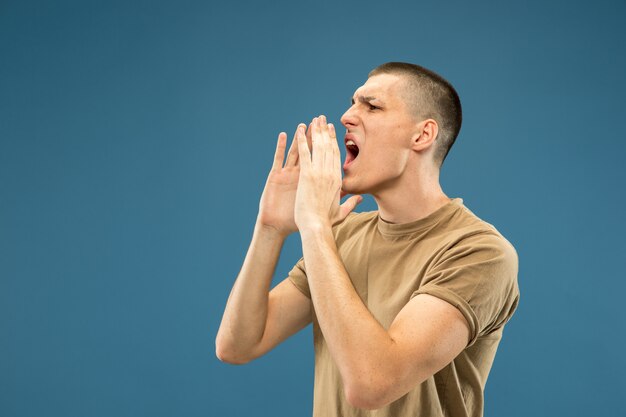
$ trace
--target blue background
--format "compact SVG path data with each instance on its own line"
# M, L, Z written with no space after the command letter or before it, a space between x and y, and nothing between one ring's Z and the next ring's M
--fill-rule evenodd
M353 93L374 66L390 60L417 62L440 73L456 86L463 100L465 122L458 140L444 164L441 181L447 195L461 198L478 216L495 225L516 247L520 258L521 305L507 329L487 385L485 416L625 415L626 374L623 299L626 262L624 195L626 140L623 127L626 65L625 1L431 2L265 2L61 1L4 1L0 6L0 416L307 416L312 408L313 356L310 327L254 363L238 367L220 363L214 355L214 340L226 299L247 249L265 177L270 166L277 134L322 113L337 124ZM282 279L301 254L298 236L291 237L282 254L275 281ZM368 198L358 210L375 209Z

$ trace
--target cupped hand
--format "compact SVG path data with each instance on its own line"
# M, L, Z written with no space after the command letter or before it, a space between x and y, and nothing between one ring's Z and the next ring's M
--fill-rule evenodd
M296 191L295 202L294 220L297 227L301 231L314 227L330 227L343 221L347 216L362 200L362 196L353 196L340 205L340 200L343 195L341 188L342 183L340 154L335 131L333 124L327 124L325 115L314 119L310 126L312 141L312 151L309 151L304 125L300 125L296 132L300 169L298 186Z
M294 206L300 171L298 145L295 134L285 161L285 153L287 141L287 136L286 132L281 132L278 137L273 163L262 194L259 205L259 211L256 225L278 233L282 238L298 230L294 219ZM306 125L300 124L297 129L304 129Z

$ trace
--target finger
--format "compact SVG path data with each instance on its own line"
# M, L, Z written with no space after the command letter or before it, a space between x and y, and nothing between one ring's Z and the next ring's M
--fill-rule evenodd
M342 204L340 206L340 220L343 221L348 215L351 212L355 209L357 205L363 201L363 197L359 195L358 195L351 197Z
M330 141L327 122L325 116L321 115L319 118L321 144L324 151L323 152L324 154L322 162L324 167L332 169L333 165L333 154L332 149L330 145Z
M307 144L306 139L306 134L303 127L299 126L296 133L297 140L298 146L297 145L299 156L300 165L304 169L308 169L311 165L311 153Z
M341 177L341 156L337 142L336 134L333 123L328 123L328 129L329 137L333 151L333 167L334 171L339 173Z
M339 150L334 124L330 123L328 125L328 130L329 138L333 146L338 150Z
M298 149L297 136L297 129L301 127L306 127L306 125L301 123L296 130L294 134L290 148L288 153L286 162L285 167L297 166L299 157Z
M285 152L286 144L286 140L287 136L285 132L281 132L278 137L274 158L272 169L274 170L278 170L282 168Z
M340 157L338 148L336 145L336 139L334 139L334 128L332 123L327 123L325 116L323 120L324 129L323 130L324 133L325 147L327 151L325 163L327 168L335 175L338 175L341 179L341 173L339 161Z
M323 164L324 154L322 144L323 146L322 136L321 138L320 122L319 118L315 117L312 122L312 165L314 166L321 167Z
M308 147L312 152L313 147L312 142L313 142L312 137L313 126L313 122L312 122L308 125L308 129L306 131L306 135Z

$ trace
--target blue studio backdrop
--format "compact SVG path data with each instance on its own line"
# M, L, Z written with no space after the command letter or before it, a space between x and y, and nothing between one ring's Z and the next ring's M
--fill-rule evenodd
M625 415L626 372L623 297L626 265L624 202L626 138L623 130L626 63L626 4L623 0L498 2L330 1L221 2L193 1L4 1L0 1L0 417L276 416L307 416L312 409L313 353L310 327L253 363L240 367L221 363L215 356L214 341L226 300L247 250L262 188L271 163L277 134L322 113L336 124L370 69L386 61L413 61L439 72L458 88L464 108L464 126L443 167L441 182L445 192L497 227L516 247L520 261L521 306L507 327L486 390L486 417ZM284 247L274 282L281 280L302 254L297 234ZM374 210L370 197L357 210Z

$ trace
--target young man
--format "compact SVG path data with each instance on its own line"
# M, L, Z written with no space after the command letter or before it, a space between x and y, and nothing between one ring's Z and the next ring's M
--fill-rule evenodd
M344 140L347 151L342 181L340 155L334 127L322 116L314 118L306 133L304 124L299 126L285 161L286 134L279 135L274 162L262 196L253 238L242 268L231 292L216 340L217 356L225 362L241 364L259 357L313 321L315 357L314 416L482 416L484 387L505 325L517 307L519 295L517 283L518 259L514 247L491 225L481 220L463 205L462 199L446 197L439 184L439 170L461 127L461 106L456 92L446 80L421 66L403 63L387 63L370 72L367 82L355 91L352 104L340 120L347 130ZM302 238L303 256L283 282L268 291L284 239L298 230ZM351 213L366 192L374 197L379 210L371 212ZM341 205L342 194L355 194Z

